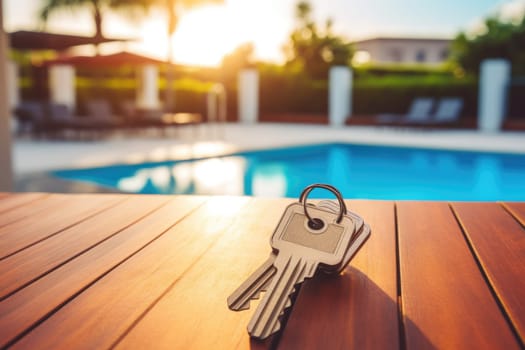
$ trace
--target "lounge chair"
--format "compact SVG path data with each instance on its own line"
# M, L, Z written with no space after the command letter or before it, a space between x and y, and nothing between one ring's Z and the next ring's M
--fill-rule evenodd
M434 99L432 98L420 97L413 100L409 109L408 113L406 115L384 114L376 116L376 122L380 124L392 124L396 125L411 124L421 124L426 122L431 119L431 113L434 106Z
M162 109L148 108L139 108L131 101L123 101L120 105L121 112L125 117L127 125L137 128L156 128L162 131L164 131L169 128L173 128L185 125L192 125L202 123L203 119L201 114L195 113L165 113Z
M454 123L458 122L461 112L463 108L463 100L460 98L455 98L449 97L447 98L442 98L437 105L436 110L432 117L431 122L433 124L443 124Z
M39 102L33 101L23 101L15 108L14 113L18 120L18 128L17 132L21 134L29 132L37 133L41 132L45 118L45 114L43 104Z
M59 132L67 130L79 133L80 132L94 129L92 122L88 118L84 117L74 116L71 109L67 105L56 103L50 103L47 108L46 128L48 132Z
M111 107L108 101L104 100L92 100L85 103L85 107L87 112L86 120L90 120L89 121L91 128L99 130L110 130L125 126L124 125L124 121L119 117L113 115Z
M119 115L121 115L124 119L127 125L128 124L134 124L134 123L139 117L138 110L136 106L134 101L130 100L125 100L120 102L118 106L119 108Z
M152 127L161 128L165 126L162 120L163 112L161 109L146 109L137 107L134 101L128 100L123 100L119 105L119 109L121 114L124 118L126 126L133 128L145 128Z

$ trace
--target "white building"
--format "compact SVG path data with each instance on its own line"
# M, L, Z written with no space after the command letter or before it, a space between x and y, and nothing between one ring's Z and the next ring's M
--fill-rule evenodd
M356 51L355 60L359 63L373 62L374 63L405 63L438 64L443 63L448 57L451 40L447 39L423 38L373 38L365 40L357 41L353 44Z

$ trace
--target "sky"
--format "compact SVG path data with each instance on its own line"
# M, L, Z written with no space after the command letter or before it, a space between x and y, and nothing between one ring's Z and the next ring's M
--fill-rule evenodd
M499 11L511 17L525 10L525 0L311 0L315 19L322 23L329 17L333 19L335 32L353 41L380 36L427 37L451 38L461 31L479 29L482 19ZM174 57L177 63L212 66L219 64L223 56L244 42L252 42L255 47L255 57L261 60L280 62L284 59L282 48L294 26L294 13L296 0L226 0L223 5L209 5L185 11L173 40L175 48ZM167 36L165 32L166 20L162 11L155 8L142 18L130 19L119 13L106 13L104 31L105 36L132 37L138 39L135 43L117 44L108 44L103 48L108 54L123 49L158 58L165 58L167 54L166 46ZM22 30L35 30L43 27L38 20L38 9L45 0L4 0L4 24L7 31ZM87 35L93 34L94 28L88 9L74 11L66 10L52 15L46 27L47 31Z

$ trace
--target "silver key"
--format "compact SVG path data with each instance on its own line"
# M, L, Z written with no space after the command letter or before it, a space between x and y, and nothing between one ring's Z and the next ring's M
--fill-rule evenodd
M353 212L348 210L346 215L348 215L354 222L356 229L349 248L346 253L341 268L335 271L324 270L327 272L335 272L339 273L347 266L353 257L370 236L371 232L369 225L365 223L362 217L357 214ZM329 210L335 213L339 212L340 209L338 204L333 201L328 201L327 200L319 202L318 207L320 208Z
M273 251L269 258L240 285L227 299L228 306L231 310L236 311L246 310L250 308L250 301L259 298L260 293L266 291L273 277L276 270L273 264L277 255ZM353 237L361 233L361 230L365 230L364 236L368 236L370 233L369 226L364 224L364 220L358 215L348 211L348 216L354 221L355 231ZM349 248L345 257L341 269L333 271L327 270L322 271L329 273L338 273L342 269L347 266L349 262L355 253L364 242L364 240L360 245ZM336 213L340 210L337 203L330 201L323 201L318 204L319 208L327 209Z
M306 279L313 277L319 266L332 270L340 269L349 246L355 229L353 221L347 216L341 216L341 220L338 224L339 217L331 211L322 209L312 206L308 206L308 212L314 219L322 221L322 227L315 229L310 228L303 204L295 203L288 206L271 239L271 245L278 254L273 264L276 270L264 296L258 306L248 326L248 331L251 336L263 339L276 332L280 329L279 318L287 307L291 306L290 297L296 286Z
M261 292L266 291L268 286L274 275L276 270L274 266L274 262L277 255L272 251L269 258L255 271L247 278L248 279L230 295L227 300L228 306L231 310L237 311L249 309L251 299L258 299Z
M259 298L260 293L266 291L276 271L274 264L276 253L272 251L269 258L255 271L228 297L227 302L229 308L234 311L246 310L250 308L250 301ZM340 209L336 203L332 201L323 201L319 203L319 207L337 213ZM363 225L363 221L359 216L354 214L354 216L350 216L356 224L356 230L361 230ZM340 270L332 271L326 270L326 272L336 272Z

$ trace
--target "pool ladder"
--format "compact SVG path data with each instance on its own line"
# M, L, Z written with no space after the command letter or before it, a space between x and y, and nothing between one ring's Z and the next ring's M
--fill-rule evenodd
M227 100L226 91L223 85L219 83L215 83L212 87L208 92L207 97L207 120L210 127L208 129L210 138L216 137L221 139L224 138L224 125L226 121L227 115Z

